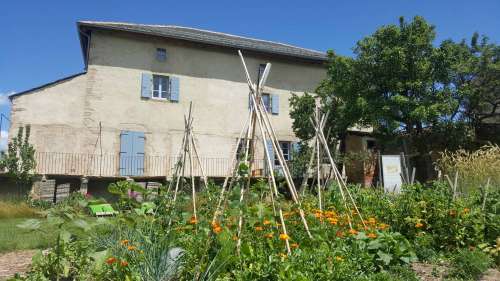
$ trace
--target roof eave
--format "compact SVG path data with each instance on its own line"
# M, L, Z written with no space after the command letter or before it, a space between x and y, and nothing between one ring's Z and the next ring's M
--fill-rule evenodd
M239 49L258 53L279 55L284 57L297 58L316 62L323 63L328 61L328 58L325 54L325 57L305 56L306 55L292 54L294 55L288 53L275 51L263 50L257 48L239 47L238 48L233 46L227 45L215 44L217 43L211 44L206 42L202 40L188 39L171 35L167 36L156 32L141 31L135 30L131 30L124 28L108 26L104 26L85 22L78 22L79 30L82 30L82 28L95 29L108 30L126 32L166 38L170 38L180 40L215 46L220 46L228 48Z

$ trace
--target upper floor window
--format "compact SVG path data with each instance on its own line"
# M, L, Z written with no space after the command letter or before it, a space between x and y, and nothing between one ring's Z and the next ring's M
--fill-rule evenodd
M161 62L167 61L166 60L167 56L166 49L162 48L157 48L156 51L156 59Z
M165 99L165 100L169 98L169 77L167 76L157 75L153 75L153 87L152 98L155 99Z

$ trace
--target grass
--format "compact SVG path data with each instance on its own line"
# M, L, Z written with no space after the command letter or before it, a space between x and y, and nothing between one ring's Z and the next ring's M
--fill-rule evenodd
M29 206L29 205L24 202L6 201L0 201L0 219L21 218L30 218L37 217L37 210Z
M18 250L31 249L44 249L49 247L55 241L55 233L47 226L41 226L45 233L36 232L32 232L17 227L17 225L25 221L27 218L0 218L0 253Z
M30 218L39 218L39 210L31 207L25 202L18 200L11 201L0 201L0 253L18 250L33 249L43 249L49 247L55 238L54 232L50 230L50 226L42 226L44 233L25 230L17 227L17 225Z

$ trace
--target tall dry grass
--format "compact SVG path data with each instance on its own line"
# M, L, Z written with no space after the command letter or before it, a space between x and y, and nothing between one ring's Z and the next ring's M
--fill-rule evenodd
M31 207L26 203L25 202L5 201L0 201L0 219L9 218L26 218L37 217L38 215L37 210Z
M441 153L440 158L436 161L437 166L441 171L443 175L448 175L452 180L456 172L458 172L458 184L459 188L465 191L475 189L480 187L484 187L489 179L491 187L500 187L500 147L497 145L486 145L475 151L471 151L459 150L455 152L445 152Z

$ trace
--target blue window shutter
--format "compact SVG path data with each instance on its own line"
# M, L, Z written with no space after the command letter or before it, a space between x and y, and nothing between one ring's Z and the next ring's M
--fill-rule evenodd
M122 176L127 176L131 175L132 171L131 170L133 154L133 132L129 131L121 131L120 138L120 165L119 169L121 177Z
M134 132L134 140L133 144L134 160L133 171L135 176L140 176L144 174L144 158L145 154L144 152L145 140L145 136L144 132Z
M170 100L172 101L179 102L180 88L179 78L170 76L169 78L170 84Z
M152 74L148 73L142 73L141 88L141 97L144 98L151 98L152 92L153 77Z
M279 96L277 95L272 95L271 101L272 105L271 112L272 110L272 114L276 115L279 114Z
M268 140L270 139L266 140L266 148L268 152L269 157L271 161L271 164L274 168L274 162L275 162L273 146L272 140Z
M143 132L125 131L121 131L120 138L120 168L119 166L121 176L140 176L144 174L144 148L145 138Z

